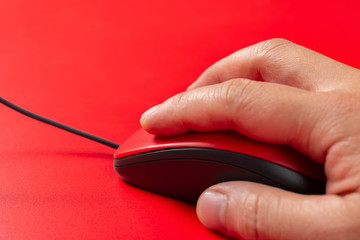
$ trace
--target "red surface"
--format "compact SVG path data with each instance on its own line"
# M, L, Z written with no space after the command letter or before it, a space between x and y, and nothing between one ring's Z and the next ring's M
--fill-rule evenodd
M141 153L155 150L173 148L189 147L212 148L236 152L260 158L304 174L311 177L321 180L325 180L322 165L318 164L310 159L287 146L283 146L256 141L231 131L220 131L203 133L193 132L173 137L156 137L142 129L140 129L130 137L115 151L114 158L121 158L125 156L135 155Z
M276 37L284 37L348 64L359 67L360 37L359 1L286 1L253 0L205 1L131 1L35 0L31 1L13 0L0 2L0 88L2 97L42 115L120 143L139 128L139 116L146 109L183 90L210 64L238 49L265 39ZM194 207L132 187L122 182L116 175L112 165L114 150L31 120L0 105L0 160L0 239L222 239L204 228L197 219Z

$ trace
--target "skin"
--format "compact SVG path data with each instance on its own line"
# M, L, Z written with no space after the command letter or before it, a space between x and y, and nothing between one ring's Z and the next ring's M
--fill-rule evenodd
M307 239L360 239L360 81L360 70L350 67L310 50L283 39L271 39L240 50L209 67L187 90L150 109L143 114L141 121L143 128L153 134L170 136L192 131L210 131L231 129L255 139L267 142L289 145L323 165L327 179L325 195L303 195L251 182L227 182L218 184L207 189L200 197L197 204L197 213L200 220L205 226L229 237L240 239Z

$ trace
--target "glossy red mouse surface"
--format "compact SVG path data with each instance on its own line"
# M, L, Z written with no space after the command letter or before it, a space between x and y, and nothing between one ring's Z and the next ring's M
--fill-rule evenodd
M123 143L114 153L114 158L116 159L151 151L162 149L189 147L208 148L225 150L244 154L260 158L290 169L316 179L321 180L325 179L323 170L323 166L310 159L306 156L287 146L265 143L251 139L233 131L224 131L206 132L202 133L198 132L191 132L181 135L170 137L158 137L151 134L142 129L140 129Z

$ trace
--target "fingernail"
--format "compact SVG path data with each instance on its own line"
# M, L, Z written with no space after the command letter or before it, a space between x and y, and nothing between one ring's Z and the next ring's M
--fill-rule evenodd
M142 114L140 121L143 121L145 118L149 116L153 113L159 108L160 104L155 106L154 106L149 109Z
M224 228L225 210L227 202L227 197L223 194L218 192L208 191L203 193L199 199L197 206L197 212L199 219L206 227L211 229L220 230Z

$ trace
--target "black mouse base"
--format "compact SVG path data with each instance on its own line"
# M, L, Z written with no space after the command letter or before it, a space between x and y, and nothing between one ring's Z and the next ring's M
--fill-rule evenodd
M323 194L325 191L325 183L309 177L289 169L258 158L238 153L214 149L192 148L182 148L178 149L167 149L154 151L119 159L114 160L115 169L122 179L131 184L141 188L173 198L194 204L202 192L209 187L217 183L228 181L248 181L260 183L299 193L308 194Z

